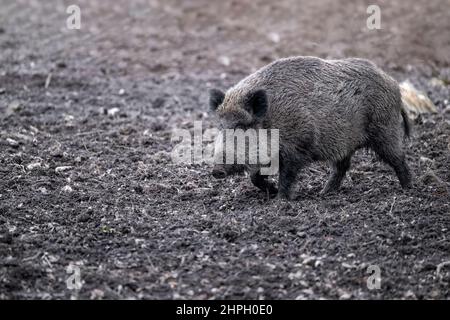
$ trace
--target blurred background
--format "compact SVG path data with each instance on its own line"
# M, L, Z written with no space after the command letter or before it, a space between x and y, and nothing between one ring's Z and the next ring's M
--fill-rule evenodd
M304 1L286 0L274 1L262 0L250 1L170 0L166 1L148 0L74 1L0 0L0 26L1 64L3 69L34 60L36 68L42 68L46 63L71 62L81 68L89 68L93 64L127 74L164 73L196 73L205 75L218 73L249 72L277 58L294 55L313 55L325 58L337 58L353 56L369 58L386 68L395 69L404 68L408 65L424 65L436 69L450 66L450 4L449 0L375 1L381 10L381 30L369 30L365 24L369 14L365 11L373 1L340 1L326 0ZM81 8L81 30L67 30L66 25L67 15L66 8L73 3Z

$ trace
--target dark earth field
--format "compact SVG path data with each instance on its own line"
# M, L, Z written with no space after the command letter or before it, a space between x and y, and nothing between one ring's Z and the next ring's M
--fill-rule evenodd
M0 299L124 298L179 299L450 299L450 1L422 1L242 1L64 1L0 0ZM317 164L304 171L299 178L297 198L289 203L269 198L255 189L244 175L217 180L211 176L212 165L175 165L169 157L176 142L171 142L173 129L193 129L193 121L203 121L204 129L214 126L213 117L208 113L207 92L213 86L224 89L274 59L294 55L314 55L324 58L359 57L370 58L399 81L408 79L437 105L438 113L423 115L414 121L414 136L405 143L409 163L415 177L414 188L403 192L392 170L369 153L357 152L340 193L327 196L318 195L329 171L325 164ZM373 2L381 7L381 30L366 29L366 7ZM81 30L66 29L66 6L75 3L81 7ZM78 265L83 286L79 291L67 288L67 266ZM381 271L381 289L367 289L368 266L377 265Z

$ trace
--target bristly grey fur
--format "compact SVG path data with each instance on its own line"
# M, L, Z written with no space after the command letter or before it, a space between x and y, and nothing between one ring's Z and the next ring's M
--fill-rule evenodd
M409 135L409 124L402 108L401 94L397 82L369 61L363 59L353 58L338 60L325 60L314 57L293 57L278 60L253 73L228 90L222 97L217 89L210 102L212 108L218 116L224 128L263 128L280 129L280 166L278 192L280 197L290 198L292 185L296 178L298 171L314 161L329 161L332 166L332 174L323 191L327 192L338 189L350 165L351 156L358 148L370 148L384 161L394 168L403 188L411 187L411 176L402 147L402 117L404 134ZM267 177L260 176L259 171L253 169L251 173L251 181L261 189L276 192L276 188L267 181Z

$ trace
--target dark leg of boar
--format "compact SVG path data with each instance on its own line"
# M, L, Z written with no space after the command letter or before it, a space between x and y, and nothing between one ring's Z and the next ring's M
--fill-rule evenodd
M292 196L292 187L296 179L298 173L301 169L305 167L306 162L298 159L293 160L289 160L280 157L279 170L278 193L278 197L282 199L286 199L290 200Z
M347 157L340 161L334 163L333 162L331 175L329 179L321 193L324 194L334 191L338 190L346 174L346 173L350 167L351 157L351 155L347 156Z
M381 159L393 168L399 180L401 185L403 189L409 188L412 186L410 170L405 160L405 155L403 151L397 146L387 145L381 145L374 147L374 150L378 155Z
M382 130L380 129L375 136L372 141L371 147L380 158L383 161L389 165L393 168L403 189L412 187L412 180L410 170L405 160L405 153L401 146L401 140L400 133L396 130L387 130L389 129Z
M260 170L258 169L254 169L250 174L251 181L253 184L255 186L261 190L270 194L277 194L278 190L275 185L268 180L268 176L264 176L260 174Z

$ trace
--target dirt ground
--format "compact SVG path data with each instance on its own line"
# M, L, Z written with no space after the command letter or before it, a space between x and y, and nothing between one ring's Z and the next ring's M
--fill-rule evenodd
M450 299L450 1L376 1L381 9L381 30L366 29L366 7L374 1L291 0L225 1L64 1L0 0L0 299L120 298L183 299L393 299ZM319 196L329 169L323 164L314 165L300 175L296 200L289 203L266 199L243 175L216 181L211 175L211 165L181 165L171 162L173 129L193 127L193 122L202 120L205 129L215 124L207 109L207 91L213 86L224 89L273 59L292 55L314 55L329 59L352 56L370 58L398 80L408 79L431 97L438 109L437 114L424 115L415 121L413 138L405 143L408 161L415 177L414 188L403 192L391 169L368 153L358 152L339 194ZM66 29L66 7L75 2L81 7L81 30ZM68 265L78 265L83 286L79 290L67 288ZM381 288L369 290L366 282L371 264L380 267Z

